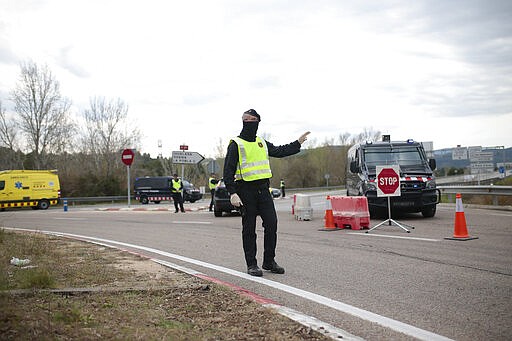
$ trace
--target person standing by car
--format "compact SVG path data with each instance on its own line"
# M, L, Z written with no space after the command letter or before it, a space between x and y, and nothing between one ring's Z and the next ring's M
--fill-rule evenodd
M234 207L239 207L242 213L242 240L248 274L254 276L262 276L264 272L257 266L256 254L257 250L256 235L256 217L260 215L264 229L264 247L262 268L276 274L283 274L286 270L275 262L275 252L277 240L277 216L272 197L269 191L269 180L272 176L270 166L269 157L284 157L298 153L310 132L306 132L295 141L286 145L276 146L256 135L261 116L253 108L242 114L243 127L239 136L232 139L229 143L225 160L223 178L230 196L230 201Z
M213 211L214 200L215 188L217 184L219 181L217 178L215 173L211 173L211 175L209 179L208 180L208 185L210 190L211 196L211 201L209 206L209 210L210 212Z
M284 198L285 196L285 183L283 179L280 180L280 181L281 197Z
M183 185L182 180L178 178L178 174L174 173L172 178L171 181L171 191L174 203L175 210L175 214L179 212L178 205L181 210L181 212L185 212L183 203L183 199L182 195Z

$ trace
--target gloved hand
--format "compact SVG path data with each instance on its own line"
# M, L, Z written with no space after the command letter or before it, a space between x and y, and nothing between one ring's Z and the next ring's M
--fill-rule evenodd
M300 136L298 140L299 143L302 144L307 140L307 135L311 134L310 133L310 131L307 131L307 132Z
M234 193L235 194L231 194L230 199L231 204L235 207L239 207L244 205L243 204L238 194Z

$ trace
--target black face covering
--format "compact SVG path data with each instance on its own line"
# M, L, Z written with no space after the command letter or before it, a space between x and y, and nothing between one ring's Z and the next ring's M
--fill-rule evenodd
M259 122L255 121L249 121L247 122L243 122L243 128L240 134L240 137L245 140L250 142L254 142L256 138L256 134L258 129Z

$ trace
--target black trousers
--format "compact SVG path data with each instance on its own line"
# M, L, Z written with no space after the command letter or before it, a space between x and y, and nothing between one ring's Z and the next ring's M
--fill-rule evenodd
M212 189L210 190L211 194L211 199L209 207L210 212L211 211L214 204L214 197L215 189Z
M270 263L274 260L277 241L277 215L275 209L273 200L268 188L257 188L249 186L240 186L238 193L242 201L244 207L242 210L242 239L245 258L247 266L258 264L256 259L257 247L256 220L258 215L261 217L264 230L264 244L263 263Z
M182 212L184 212L183 199L183 198L180 192L176 193L172 193L172 196L174 204L175 210L176 212L179 211L178 206L178 204Z

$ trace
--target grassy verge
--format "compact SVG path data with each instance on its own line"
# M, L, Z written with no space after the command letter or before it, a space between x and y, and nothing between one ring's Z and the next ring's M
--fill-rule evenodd
M35 233L16 233L0 229L0 314L0 340L63 340L72 339L83 340L100 339L125 340L327 340L328 338L234 293L230 289L210 283L189 275L170 270L150 261L131 254L94 245ZM11 257L30 260L30 265L23 267L10 264Z

